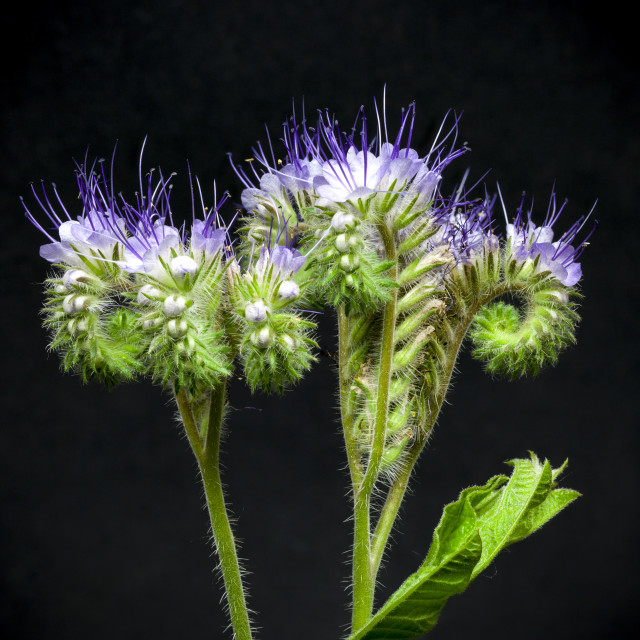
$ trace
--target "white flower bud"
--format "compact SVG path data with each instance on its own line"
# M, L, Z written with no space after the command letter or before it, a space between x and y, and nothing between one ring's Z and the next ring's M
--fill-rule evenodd
M175 339L183 337L188 331L188 326L187 322L183 319L171 319L167 324L167 330L170 336Z
M59 283L55 285L54 284L53 290L55 293L60 294L67 293L68 289L67 288L64 284Z
M153 330L160 326L164 322L160 317L154 317L156 318L144 320L142 324L143 330Z
M273 341L273 334L271 330L268 326L265 326L260 329L254 332L251 336L251 342L256 346L260 348L266 348L270 346Z
M170 261L170 268L171 274L176 278L181 279L185 278L187 275L192 276L198 271L198 265L195 260L188 256L177 256Z
M341 269L347 273L350 273L358 269L360 261L358 256L348 254L342 256L339 263Z
M162 296L162 292L154 286L149 284L144 284L140 289L137 296L137 300L138 304L142 305L146 305L150 303L152 298L157 298Z
M96 279L85 271L80 269L69 269L64 274L62 279L63 283L67 290L70 290Z
M300 296L300 288L297 283L291 280L284 280L280 285L278 292L278 297L282 300L292 300Z
M331 225L337 232L341 233L348 229L353 227L355 222L355 218L353 214L349 213L338 212L333 216L332 220Z
M269 310L263 300L259 299L247 305L245 309L245 318L248 322L255 323L260 323L265 321Z
M342 233L336 237L335 242L335 246L338 251L342 253L346 253L350 251L349 238L348 234Z
M296 349L297 345L297 340L292 336L288 334L285 334L280 337L281 342L285 348L292 352Z
M185 297L176 295L171 295L164 299L163 308L164 312L167 317L174 317L178 316L184 312L187 308L187 301Z
M86 296L78 296L74 294L70 294L63 300L63 309L66 314L73 315L81 312L87 309L91 303L91 299Z

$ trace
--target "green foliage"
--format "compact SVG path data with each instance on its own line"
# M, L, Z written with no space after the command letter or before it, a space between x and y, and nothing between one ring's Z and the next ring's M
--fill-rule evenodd
M408 640L419 637L433 628L443 607L451 596L464 591L473 579L490 564L502 549L529 536L579 496L578 492L556 488L555 480L566 464L554 471L547 460L540 462L533 453L530 459L517 459L510 462L513 467L511 478L501 475L492 478L482 487L473 486L464 490L457 501L446 506L426 558L417 572L411 575L370 620L366 625L350 636L348 640Z

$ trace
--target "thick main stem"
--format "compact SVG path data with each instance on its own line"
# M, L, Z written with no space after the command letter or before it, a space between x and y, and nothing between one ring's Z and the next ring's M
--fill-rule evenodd
M371 565L371 525L370 520L371 496L379 474L384 448L387 424L394 344L396 314L397 290L392 290L391 299L384 307L382 322L382 339L380 347L380 355L373 439L366 471L360 484L354 492L354 537L352 582L353 590L352 632L365 625L372 615L375 591L376 577ZM388 258L395 260L395 247L391 231L384 225L379 225ZM391 276L395 281L397 267L393 266Z
M226 385L223 383L211 391L206 433L202 434L194 421L192 409L185 391L180 389L176 396L187 435L197 460L203 483L215 543L224 583L231 621L236 640L251 640L252 636L235 541L227 513L219 469L220 436L224 411Z

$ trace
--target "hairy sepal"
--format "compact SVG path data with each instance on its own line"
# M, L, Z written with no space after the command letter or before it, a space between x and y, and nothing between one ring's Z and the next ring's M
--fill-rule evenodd
M233 309L234 334L239 341L239 355L248 384L253 392L260 389L268 393L273 391L282 394L287 386L297 383L316 360L312 350L318 346L310 335L316 324L305 319L297 309L307 300L307 282L300 283L297 298L282 297L280 293L284 282L282 273L270 266L263 274L250 269L243 275L238 271L231 277L231 301Z
M520 291L517 295L523 299L524 304L521 310L502 301L489 304L476 314L469 334L474 347L473 356L477 359L484 361L488 371L512 379L529 374L536 375L542 367L555 364L561 351L575 342L575 332L579 317L575 310L577 305L569 301L570 297L577 295L574 290L563 286L553 278L544 278L541 282Z
M162 260L167 275L163 278L154 278L144 275L139 277L134 295L138 297L138 307L140 315L138 326L144 336L144 363L146 372L155 381L166 387L173 384L197 394L199 389L215 386L231 374L231 351L222 327L223 317L224 268L220 251L214 258L208 258L203 254L199 261L197 272L182 279L174 278L167 264ZM150 295L144 294L146 287L151 287L154 292Z
M62 277L53 277L47 281L46 300L43 312L45 319L43 324L51 333L50 349L59 352L64 371L78 373L84 382L97 380L110 387L132 379L143 370L140 363L141 339L136 327L136 315L128 309L118 307L113 283L101 279L91 272L77 269L66 269Z
M556 487L555 480L566 464L554 471L546 459L543 463L532 453L530 459L517 459L510 462L513 468L511 478L501 475L493 477L482 487L477 486L464 489L457 501L446 506L425 560L417 572L411 575L371 619L366 625L350 636L348 640L408 640L419 637L433 628L442 609L450 597L463 591L494 559L501 550L533 533L579 496L577 492Z
M391 299L391 292L397 285L387 274L394 265L393 261L379 259L373 251L365 251L349 254L341 254L334 249L329 249L316 257L310 264L310 270L315 276L313 297L336 308L344 304L348 311L353 310L364 313L376 311Z
M271 322L245 336L240 351L240 357L243 364L246 378L253 393L259 388L268 393L274 391L280 395L284 393L285 388L298 382L316 360L312 350L318 347L317 343L307 335L310 330L315 327L314 323L306 321L294 314L277 314L279 317L272 318ZM267 332L269 344L265 346L260 342L261 332Z

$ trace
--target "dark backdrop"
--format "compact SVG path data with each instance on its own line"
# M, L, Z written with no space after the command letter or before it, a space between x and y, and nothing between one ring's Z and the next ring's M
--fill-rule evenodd
M524 189L536 197L540 214L555 180L559 196L570 198L564 224L588 211L596 199L599 228L584 259L582 318L578 345L536 379L510 383L489 379L478 363L463 355L450 399L419 469L382 576L381 596L390 593L423 559L442 507L464 487L506 470L502 462L533 449L557 465L570 456L565 482L585 496L530 540L509 549L463 596L451 599L431 637L454 640L473 630L479 639L617 638L636 616L638 560L637 340L638 69L630 62L635 47L630 18L610 3L588 10L582 2L501 1L368 2L174 2L64 2L16 7L3 16L5 52L2 85L2 314L3 367L0 443L2 516L0 625L15 638L220 638L225 622L194 461L175 422L169 398L147 383L106 390L60 374L56 356L46 356L46 335L39 325L40 285L49 267L37 254L43 239L25 220L17 196L28 194L30 180L54 181L68 203L75 197L72 159L89 153L109 157L117 139L117 187L129 195L136 187L138 150L149 135L144 164L178 172L173 205L188 215L186 160L210 189L213 178L239 202L240 187L224 154L245 158L267 124L276 137L293 99L305 98L308 113L327 105L347 122L386 87L392 122L402 105L417 100L415 146L424 151L447 109L464 111L460 132L473 151L447 170L445 192L469 165L477 178L488 168L491 189L498 180L512 210ZM331 359L325 357L298 387L281 399L249 395L241 385L233 385L224 456L224 475L237 524L253 607L263 640L336 639L346 623L349 533L347 491ZM331 352L335 341L332 316L321 319L321 345Z

